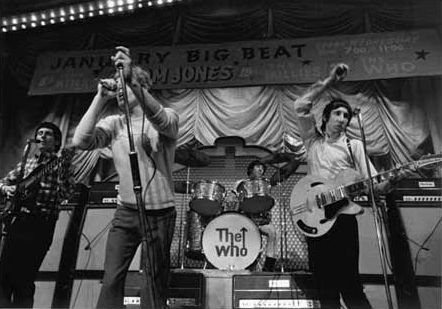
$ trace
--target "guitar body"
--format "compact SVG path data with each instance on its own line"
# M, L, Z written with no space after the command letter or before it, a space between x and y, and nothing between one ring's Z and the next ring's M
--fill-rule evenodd
M356 215L362 213L363 209L357 204L345 198L336 201L323 207L318 206L317 197L323 193L337 188L337 187L359 181L361 177L354 169L347 169L342 171L332 180L328 180L317 176L309 175L301 179L294 187L291 194L290 205L293 221L296 227L305 235L311 237L318 237L327 233L331 228L340 214L345 214ZM306 210L310 207L312 211Z
M22 186L17 187L15 195L11 199L5 196L1 196L0 201L0 221L6 220L12 216L17 215L20 211L22 207L27 207L30 205L35 205L35 200L36 196L35 194L37 189L34 183L33 186L27 189Z

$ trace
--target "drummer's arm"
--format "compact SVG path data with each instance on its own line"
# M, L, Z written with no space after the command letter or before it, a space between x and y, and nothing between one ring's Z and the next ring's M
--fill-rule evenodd
M246 179L243 179L236 181L234 185L234 189L231 191L233 192L237 195L239 194L238 189L238 188L245 180Z

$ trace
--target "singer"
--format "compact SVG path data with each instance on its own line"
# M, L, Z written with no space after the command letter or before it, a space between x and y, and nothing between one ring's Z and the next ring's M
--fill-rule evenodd
M166 308L167 291L170 266L170 248L174 231L176 212L174 205L173 182L172 173L178 130L179 116L172 108L165 107L149 92L151 81L149 74L138 66L132 66L129 49L118 46L115 55L111 57L117 69L122 68L131 120L135 147L138 157L142 188L142 199L146 211L148 232L147 239L147 252L142 252L146 258L141 262L150 264L145 267L150 271L144 272L141 289L141 308ZM86 150L106 147L110 145L112 151L114 164L119 176L119 189L116 209L109 234L106 248L103 283L96 308L124 308L123 302L124 282L132 259L141 241L142 234L133 185L129 155L129 146L125 115L118 114L99 119L99 115L108 103L116 98L120 109L124 109L124 99L121 93L123 83L116 74L117 89L113 90L112 80L107 83L100 82L97 87L97 92L89 108L82 118L74 134L74 144Z
M0 308L32 308L34 301L35 281L37 273L52 242L55 227L59 212L58 205L61 200L69 198L74 192L74 181L71 160L69 155L58 158L57 153L60 148L62 135L60 129L55 124L48 122L43 122L35 129L35 139L28 140L28 143L36 143L37 152L25 161L23 172L23 177L18 177L22 168L21 162L0 181L0 195L7 199L6 203L13 203L13 207L16 211L11 215L2 214L5 229L4 244L0 261ZM26 177L32 172L50 162L61 158L61 165L56 165L29 187L31 193L26 196L21 192L18 180Z
M322 111L322 122L318 130L312 110L313 104L317 102L320 96L333 85L344 79L348 70L347 64L338 64L331 71L328 77L322 81L318 81L308 88L306 92L295 101L295 111L300 122L302 137L307 148L307 162L308 174L322 178L332 180L342 171L346 169L356 169L363 178L368 177L365 160L362 141L354 139L350 140L346 134L346 128L350 124L353 114L351 106L344 99L338 98L331 99ZM309 260L309 266L314 276L321 303L321 308L340 308L340 297L344 301L347 308L372 308L364 293L359 274L359 247L357 218L353 215L340 214L337 218L335 224L325 235L318 237L307 237ZM376 190L385 191L391 187L387 182L378 185ZM370 162L371 175L376 175L377 173L374 167Z

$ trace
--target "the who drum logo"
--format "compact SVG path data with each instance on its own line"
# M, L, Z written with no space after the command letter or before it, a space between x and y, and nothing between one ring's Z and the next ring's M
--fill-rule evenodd
M209 223L204 231L202 242L204 253L209 262L219 269L236 270L244 269L253 263L258 256L261 246L261 238L258 227L249 218L237 213L225 213L215 218Z

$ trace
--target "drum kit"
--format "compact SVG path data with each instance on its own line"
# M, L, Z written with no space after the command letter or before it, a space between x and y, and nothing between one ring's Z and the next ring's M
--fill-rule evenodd
M187 167L187 181L174 181L175 192L183 194L190 198L189 206L190 210L182 206L179 245L179 253L181 268L184 268L184 256L191 259L209 262L215 267L222 270L239 270L247 268L258 258L261 250L261 237L257 223L250 218L270 211L276 203L270 192L271 187L280 183L290 177L300 164L288 154L278 153L262 159L265 164L283 163L290 162L283 167L278 169L268 182L266 178L248 179L239 181L234 190L228 190L222 185L216 181L208 180L202 180L195 182L189 182L190 167L203 167L210 164L210 158L201 151L188 149L177 151L176 162Z

